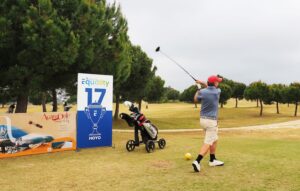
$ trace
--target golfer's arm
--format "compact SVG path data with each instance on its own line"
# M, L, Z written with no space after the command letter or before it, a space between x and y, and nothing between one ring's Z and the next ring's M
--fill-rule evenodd
M202 87L206 88L207 87L207 83L203 81L197 80L196 83L201 85Z

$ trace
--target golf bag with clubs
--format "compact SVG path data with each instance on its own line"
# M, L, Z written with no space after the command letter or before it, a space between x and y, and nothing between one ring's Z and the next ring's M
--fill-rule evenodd
M145 144L146 151L149 153L154 151L155 149L155 143L158 143L158 145L160 149L164 149L166 143L165 139L161 138L162 139L157 140L158 135L158 131L157 127L150 122L150 120L146 119L146 118L132 102L126 101L125 100L124 105L128 107L131 112L129 115L125 113L120 113L120 118L126 121L128 125L134 128L134 140L129 140L126 145L126 149L130 152L132 151L141 144ZM142 139L140 142L139 138L139 130Z

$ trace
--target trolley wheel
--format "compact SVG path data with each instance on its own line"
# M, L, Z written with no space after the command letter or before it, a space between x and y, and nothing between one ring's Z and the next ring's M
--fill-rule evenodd
M150 153L154 151L155 149L155 144L152 140L148 140L146 144L146 148L145 146L147 152Z
M135 141L133 140L129 140L126 145L126 148L128 152L130 152L134 150L135 148Z
M158 145L160 149L164 149L165 145L166 147L166 143L165 139L161 138L160 140L159 138Z

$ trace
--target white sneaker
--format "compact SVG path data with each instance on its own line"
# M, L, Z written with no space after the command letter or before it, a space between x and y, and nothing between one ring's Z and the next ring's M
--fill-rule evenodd
M223 166L224 164L224 162L220 161L215 159L213 162L209 162L209 166L213 167L214 166Z
M200 165L196 160L192 163L192 167L193 166L195 172L200 172L200 168L201 170Z

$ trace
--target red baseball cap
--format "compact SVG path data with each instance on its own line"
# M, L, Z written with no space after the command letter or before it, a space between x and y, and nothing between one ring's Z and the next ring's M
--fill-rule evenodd
M213 75L209 77L208 80L209 83L222 82L223 79Z

